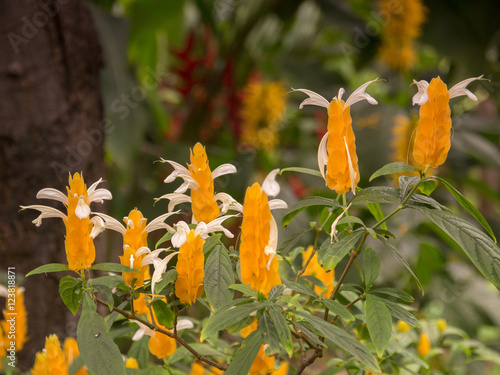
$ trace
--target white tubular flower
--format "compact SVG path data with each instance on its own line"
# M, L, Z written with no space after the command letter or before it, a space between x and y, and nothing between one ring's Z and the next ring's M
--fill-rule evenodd
M65 221L67 221L67 217L65 214L58 210L54 208L48 206L40 205L31 205L29 206L20 206L22 210L28 209L32 209L40 211L41 214L34 220L32 222L38 227L42 224L42 220L46 218L60 218L64 220Z
M104 228L112 230L124 235L127 229L125 225L111 216L101 213L93 213L97 216L101 218L104 222ZM171 212L161 215L150 222L143 230L148 233L160 229L172 229L169 225L164 222L167 218L175 214L177 214L181 211L174 211L176 212ZM132 224L128 217L124 217L128 224ZM145 217L143 220L147 220Z
M179 319L176 325L176 330L179 331L187 329L191 329L194 328L194 324L191 320L185 319Z
M140 322L135 320L130 320L135 323L139 326L139 329L137 330L132 338L132 341L137 341L141 339L144 335L150 336L154 336L155 331L151 329L147 326L144 324ZM193 322L187 319L179 319L176 325L176 330L179 331L187 329L191 329L195 327L194 326Z
M238 216L238 214L234 215L227 215L221 216L215 219L208 223L201 222L196 224L195 234L200 236L203 240L209 237L209 234L216 232L221 231L229 238L233 238L234 236L229 230L222 226L222 223L229 218ZM176 248L180 248L187 240L188 235L191 229L188 224L183 221L180 221L174 225L174 229L170 232L174 234L171 239L172 246Z
M112 195L110 191L106 189L96 189L97 185L102 182L102 178L101 178L93 184L91 186L88 190L88 199L89 205L93 202L103 203L103 200L110 200L112 199Z
M470 90L466 89L466 86L473 81L482 79L483 75L480 76L467 79L466 79L458 83L452 87L449 91L449 95L450 99L456 97L464 95L468 96L471 100L477 101L478 99Z
M180 221L173 225L175 226L174 227L175 232L173 235L171 239L172 246L176 248L180 248L187 240L187 236L190 231L189 225L185 222L184 221Z
M354 195L356 195L356 185L355 181L357 176L355 171L353 165L346 139L346 137L344 137L344 142L346 149L347 153L348 163L350 174L351 190Z
M151 281L151 293L155 295L155 287L156 283L162 280L163 275L165 272L168 266L168 264L173 257L179 253L178 251L168 255L158 263L152 276Z
M333 238L337 239L336 235L338 231L336 229L336 225L337 227L338 223L350 207L352 203L350 203L343 211L334 221L332 224L331 229L331 243L333 243Z
M322 107L327 108L329 107L329 101L322 96L310 90L304 89L294 89L292 88L293 91L299 91L304 93L308 95L309 97L310 98L304 100L299 106L299 109L302 109L304 105L313 105Z
M267 262L266 267L269 271L272 260L276 254L276 252L278 241L278 234L277 225L275 220L273 216L271 216L270 227L270 232L269 241L264 250L264 253L269 257Z
M273 169L268 175L264 181L262 185L262 190L270 197L274 197L279 194L280 190L280 187L276 180L276 177L280 171L280 169Z
M232 210L237 211L241 213L243 206L228 194L226 193L220 192L215 195L214 198L216 201L221 202L220 209L221 207L221 212L223 215L227 213L227 211Z
M423 80L419 81L413 80L413 83L417 86L418 92L413 96L412 101L412 105L421 105L425 104L428 100L428 88L429 84L427 81Z

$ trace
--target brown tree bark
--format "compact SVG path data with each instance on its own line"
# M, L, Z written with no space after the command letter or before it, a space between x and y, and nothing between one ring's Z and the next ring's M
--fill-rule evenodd
M18 0L0 2L0 273L5 273L8 267L15 267L18 285L23 284L22 275L41 265L51 263L67 263L64 248L64 223L58 219L44 219L42 227L36 227L31 222L38 214L34 211L19 212L19 205L42 204L64 209L58 202L38 201L35 197L40 188L51 187L65 191L69 173L82 172L88 186L104 174L102 108L98 77L102 60L97 35L87 5L81 0ZM45 337L54 332L61 338L76 335L76 320L63 304L58 294L58 284L62 274L33 275L24 281L30 339L19 354L21 369L29 369L33 364L35 353L43 348ZM3 309L5 301L0 302Z

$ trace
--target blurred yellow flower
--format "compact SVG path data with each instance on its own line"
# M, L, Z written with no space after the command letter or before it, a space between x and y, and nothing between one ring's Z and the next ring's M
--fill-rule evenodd
M447 327L447 323L445 319L438 319L436 323L438 328L438 329L441 333L445 331Z
M319 263L317 259L317 254L316 252L309 262L303 274L305 276L312 276L318 279L324 283L327 286L326 295L327 298L333 291L334 287L334 282L335 274L333 270L328 272L327 273ZM313 246L309 246L302 254L302 263L304 267L306 263L310 257L313 251ZM320 294L326 291L315 284L314 289L315 293Z
M411 326L407 323L401 320L398 320L397 325L397 331L400 332L406 332L410 330L411 328Z
M269 151L275 148L278 143L278 137L279 127L284 115L286 91L281 83L277 82L253 82L248 84L244 89L244 96L242 101L241 118L241 140L243 144L248 145L256 149L262 149Z
M379 3L379 14L386 20L381 32L381 45L379 50L379 54L384 61L393 69L402 72L406 72L414 66L417 58L417 54L415 45L415 41L422 33L421 27L425 20L425 14L427 10L421 0L381 0Z
M418 353L421 357L425 357L430 351L431 350L431 346L430 339L427 333L422 332L419 337L419 341L417 345L417 349Z
M61 348L59 340L56 335L53 334L46 338L45 347L44 351L38 352L36 355L34 366L31 370L32 375L68 375L68 366L66 362L65 356Z
M139 369L139 366L137 360L134 358L127 358L125 362L125 367L128 368L135 369Z
M65 356L66 366L69 368L73 362L79 355L79 350L76 338L68 337L64 340L63 349ZM86 375L89 373L83 365L82 367L75 372L74 375Z

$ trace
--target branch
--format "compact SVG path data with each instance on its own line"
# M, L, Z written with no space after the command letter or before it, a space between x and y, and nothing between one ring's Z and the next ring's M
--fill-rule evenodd
M166 330L161 328L156 325L149 322L139 317L132 313L130 313L117 307L113 306L113 310L130 320L135 320L143 324L152 330L160 332L176 340L179 344L183 346L190 352L200 361L204 362L218 369L225 371L229 367L225 364L220 364L205 357L201 355L184 340L180 336L175 333ZM96 302L107 307L108 305L106 302L96 297L95 298Z

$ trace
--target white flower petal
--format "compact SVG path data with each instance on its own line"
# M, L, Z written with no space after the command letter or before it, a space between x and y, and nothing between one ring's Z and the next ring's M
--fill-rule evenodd
M90 194L94 192L98 184L100 184L102 182L102 178L99 179L99 180L92 184L88 190L87 191L88 194Z
M325 179L326 181L325 170L325 165L326 167L328 161L327 146L327 142L329 133L327 131L321 140L321 141L318 148L318 166L321 174L324 180Z
M337 100L340 100L338 101L342 100L342 97L345 92L345 89L344 88L340 88L338 93Z
M206 233L213 233L217 231L221 231L229 238L233 238L234 236L231 232L221 225L224 221L232 217L240 216L237 214L234 215L228 215L220 216L220 217L213 220L211 222L207 224Z
M180 221L173 226L176 230L175 234L172 236L171 240L172 246L176 248L180 248L187 240L187 237L190 231L189 225L185 222L184 221Z
M112 195L110 191L106 189L98 189L89 194L88 192L88 196L89 204L93 202L103 203L103 200L110 200L112 199Z
M186 319L182 319L177 322L176 329L177 331L194 328L194 323L190 320Z
M179 253L178 251L177 251L165 257L158 265L155 269L155 270L151 279L151 290L152 294L155 294L155 284L160 281L161 281L163 273L164 273L167 267L169 262L173 257Z
M20 206L22 210L27 209L34 209L40 211L41 213L33 222L38 228L41 224L43 219L46 218L60 218L64 220L65 221L67 220L67 216L65 214L58 210L54 208L48 206L40 205L32 205L28 206Z
M148 246L143 246L138 249L137 250L135 254L138 257L144 254L150 254L151 252L151 251Z
M352 203L350 203L343 211L334 221L332 224L331 229L331 243L333 243L333 240L334 236L336 240L336 236L337 232L336 227L341 218L343 217L346 212L350 207Z
M174 192L175 193L185 193L187 190L188 189L194 190L198 189L199 185L197 181L191 177L186 177L185 176L184 181Z
M221 212L223 215L227 213L227 211L231 209L240 212L242 212L242 205L239 203L227 193L219 192L221 193L217 193L214 197L214 200L222 203Z
M153 220L146 226L144 230L149 233L156 230L160 229L164 229L166 228L166 224L162 222L165 220L169 217L175 214L177 214L181 211L174 211L176 212L171 212L163 214Z
M347 156L349 169L350 175L351 189L353 194L355 195L356 193L356 189L355 182L357 175L353 167L352 160L351 158L349 149L346 141L346 137L344 135L344 142L346 149Z
M231 164L222 164L213 171L211 172L212 174L212 179L214 179L223 175L237 173L237 170L235 166Z
M310 98L304 100L299 106L299 109L302 109L304 105L313 105L322 107L327 108L329 107L329 101L322 96L310 90L304 89L294 89L292 88L293 91L299 91L304 93L308 95L309 97Z
M162 157L161 162L165 163L165 162L170 164L174 169L174 170L163 182L168 183L172 182L178 177L184 178L191 175L188 169L180 164L174 161L169 160L165 160Z
M8 294L8 290L7 287L2 284L0 284L0 297L2 297L7 298Z
M87 218L90 214L91 211L90 208L85 201L85 199L83 195L79 197L79 200L77 205L75 209L75 214L78 218L83 219Z
M137 341L141 339L144 335L145 334L149 336L154 336L154 331L144 324L140 322L135 320L131 320L132 322L137 324L140 327L133 336L132 341Z
M39 199L49 199L59 201L61 202L67 206L69 204L67 195L58 190L51 188L44 188L37 193L36 198Z
M267 176L262 185L262 191L264 191L268 196L273 197L279 194L280 190L280 186L279 185L276 181L276 177L280 171L280 169L279 168L271 171Z
M419 81L413 80L413 83L417 85L418 92L413 96L412 101L412 105L416 104L421 105L425 104L428 100L428 92L427 92L429 84L427 81L423 80Z
M279 209L287 209L288 207L286 202L280 199L274 199L269 201L269 206L270 210Z
M171 249L169 248L160 248L153 251L146 247L142 247L136 252L136 256L139 256L145 253L147 253L147 255L142 259L141 263L141 267L151 264L156 268L158 265L162 260L163 259L159 258L159 254L165 251L169 251ZM142 250L141 252L141 249L148 249L146 250Z
M105 225L103 220L98 216L94 216L90 221L93 225L91 232L89 236L93 239L97 237L99 234L105 230Z
M200 235L202 239L203 238L206 238L207 234L207 225L205 222L201 222L197 224L195 231L195 235Z
M112 217L108 215L101 213L96 213L98 212L94 213L94 214L100 217L104 220L104 225L106 229L108 229L116 231L122 234L123 236L126 232L126 229L123 224L122 225L119 221Z
M276 222L274 218L275 217L271 217L270 226L270 232L268 244L266 246L264 250L264 253L269 256L268 261L265 268L269 270L271 263L273 259L276 254L276 250L278 241L278 231Z
M162 196L158 198L155 198L155 202L156 201L163 199L167 199L170 201L168 207L168 211L171 211L170 212L174 210L176 205L183 203L191 203L191 197L187 195L179 193L170 193Z
M376 79L369 81L362 85L351 94L347 100L346 100L344 109L351 106L356 103L363 100L367 100L370 104L375 105L379 103L375 100L375 99L365 92L366 88L372 83L377 81L378 79L377 77Z
M480 80L483 76L482 74L481 76L477 77L470 78L462 81L453 86L449 91L449 98L451 99L459 96L466 95L471 99L476 101L478 100L476 96L470 91L466 88L467 85L472 82L476 80Z

